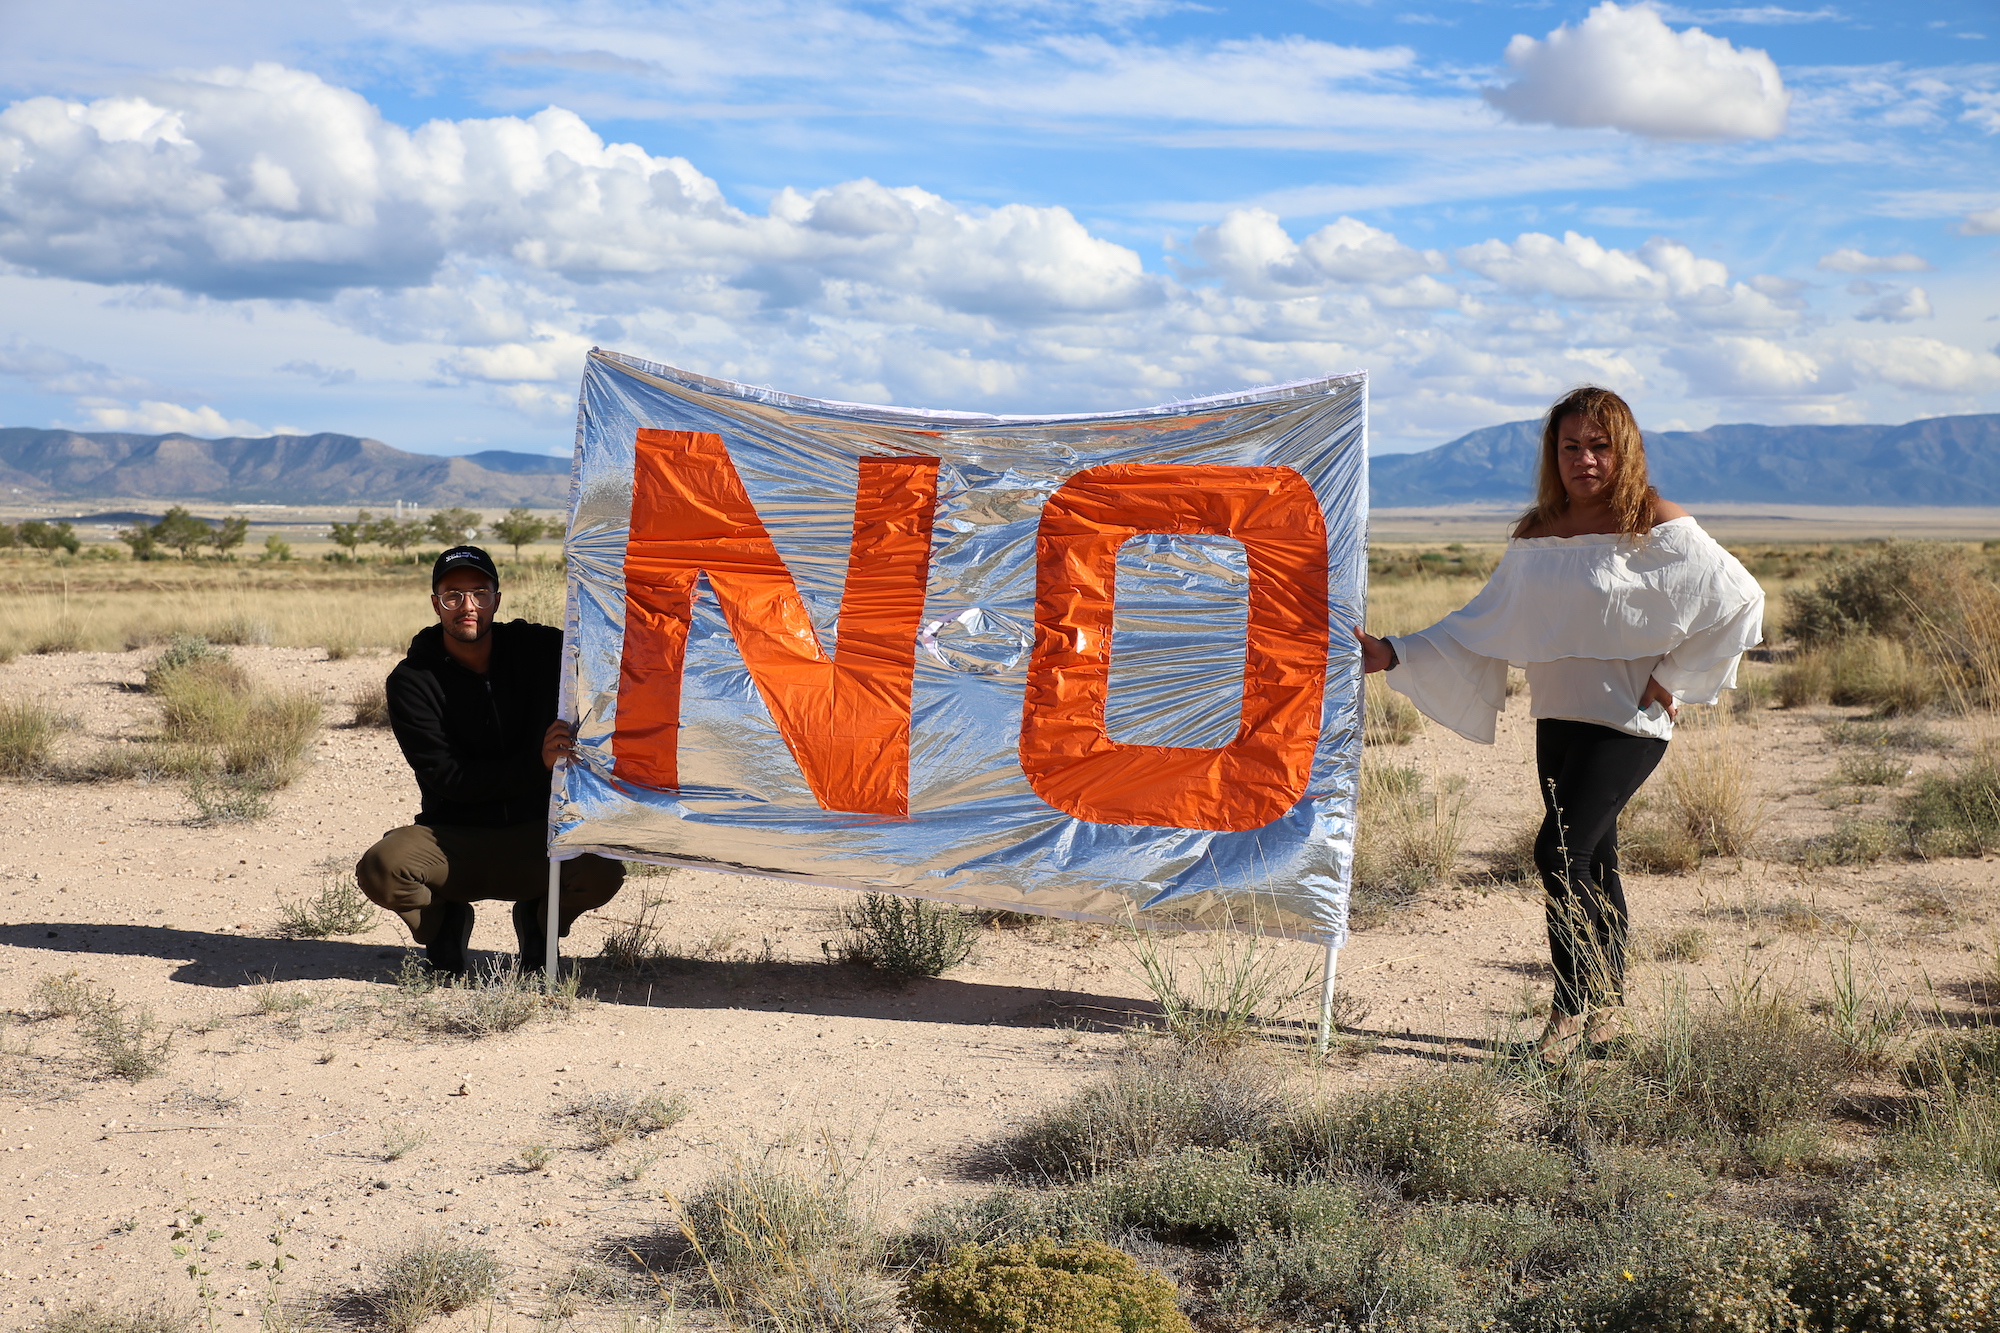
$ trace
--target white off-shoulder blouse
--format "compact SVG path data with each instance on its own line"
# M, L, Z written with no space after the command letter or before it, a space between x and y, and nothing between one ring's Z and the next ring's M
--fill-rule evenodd
M1533 717L1584 720L1638 736L1670 738L1673 724L1661 705L1638 706L1650 677L1682 702L1714 703L1722 689L1734 688L1741 653L1760 642L1764 594L1754 578L1689 516L1659 524L1643 539L1610 534L1512 540L1486 587L1465 607L1424 630L1390 639L1400 661L1385 679L1427 716L1472 741L1492 744L1498 714L1505 707L1507 666L1518 665L1527 673Z

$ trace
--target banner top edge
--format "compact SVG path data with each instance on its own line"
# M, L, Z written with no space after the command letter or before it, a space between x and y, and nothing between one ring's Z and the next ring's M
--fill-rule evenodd
M820 399L705 375L593 346L587 360L622 373L709 395L840 416L866 415L963 427L1047 426L1184 414L1193 411L1225 409L1324 395L1358 385L1365 391L1369 375L1367 369L1152 405L1103 412L1044 414L988 414Z

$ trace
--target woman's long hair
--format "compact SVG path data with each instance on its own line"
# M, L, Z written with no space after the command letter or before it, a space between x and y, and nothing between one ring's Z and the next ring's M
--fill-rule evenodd
M1585 417L1603 429L1612 441L1613 469L1610 503L1620 534L1642 538L1652 531L1658 494L1649 483L1642 434L1629 405L1617 394L1600 386L1586 385L1574 389L1551 406L1543 422L1536 502L1522 514L1512 534L1517 538L1552 524L1569 509L1570 499L1562 481L1558 459L1558 436L1563 418L1573 415Z

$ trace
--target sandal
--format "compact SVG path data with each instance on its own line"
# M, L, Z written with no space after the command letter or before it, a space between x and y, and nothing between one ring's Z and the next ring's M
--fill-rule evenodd
M1565 1064L1586 1045L1584 1024L1579 1016L1564 1016L1572 1026L1565 1025L1555 1015L1551 1017L1541 1036L1532 1043L1533 1055L1545 1066L1553 1068Z

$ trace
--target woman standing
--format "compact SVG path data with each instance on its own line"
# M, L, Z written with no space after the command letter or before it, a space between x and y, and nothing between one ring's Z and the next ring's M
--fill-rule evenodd
M1520 519L1493 578L1468 605L1423 631L1382 639L1357 631L1366 672L1389 671L1388 683L1432 719L1474 742L1492 744L1510 662L1526 669L1536 727L1536 762L1545 812L1534 855L1546 892L1548 938L1556 982L1549 1023L1535 1048L1548 1061L1618 1034L1628 917L1617 865L1618 815L1663 759L1681 702L1714 703L1723 688L1733 688L1740 654L1761 640L1763 591L1742 565L1649 484L1642 436L1628 405L1614 392L1588 385L1554 403L1544 421L1536 502Z

